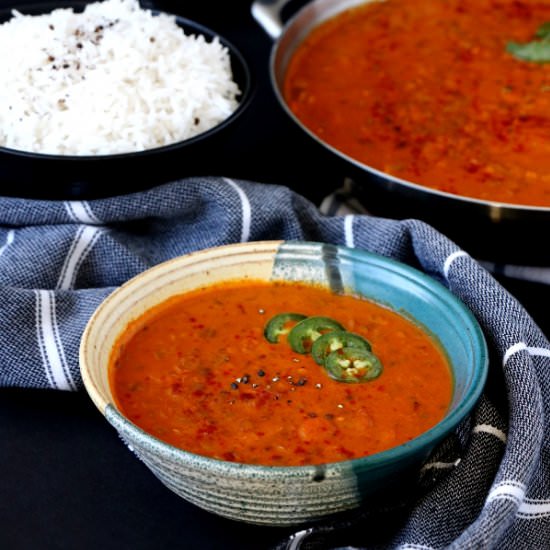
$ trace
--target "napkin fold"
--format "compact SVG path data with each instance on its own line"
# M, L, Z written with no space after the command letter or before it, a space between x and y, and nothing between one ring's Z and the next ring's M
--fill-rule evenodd
M287 187L221 178L187 178L139 193L88 201L45 201L0 197L0 298L3 310L0 319L0 385L78 391L83 389L78 363L79 339L89 318L100 302L120 284L155 264L198 249L238 242L278 239L320 241L360 248L388 256L418 268L445 285L470 308L482 327L490 348L490 373L485 392L471 416L433 454L420 473L414 492L405 494L397 503L380 501L333 520L304 527L279 544L280 549L361 548L368 549L397 548L421 550L447 548L550 549L550 343L522 305L495 280L491 273L445 236L420 220L388 220L352 210L333 212L325 205L319 208Z

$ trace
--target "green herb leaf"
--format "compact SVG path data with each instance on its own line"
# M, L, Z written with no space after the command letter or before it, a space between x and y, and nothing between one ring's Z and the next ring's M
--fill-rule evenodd
M547 40L550 39L550 21L542 24L537 30L534 36L543 40Z
M520 44L511 41L507 45L507 51L517 58L521 60L540 63L550 62L550 41L528 42L530 43Z
M530 62L543 63L550 62L550 22L545 22L536 30L535 37L539 40L534 40L522 44L514 42L508 42L506 46L506 50L515 57L521 60Z

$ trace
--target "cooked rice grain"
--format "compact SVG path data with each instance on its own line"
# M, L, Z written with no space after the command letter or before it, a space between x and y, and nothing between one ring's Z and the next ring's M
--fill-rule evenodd
M0 145L19 150L62 155L89 155L122 153L159 147L195 136L215 126L232 114L238 106L239 87L233 80L228 49L216 38L209 43L203 35L186 35L172 16L141 9L137 0L106 0L87 5L83 13L76 13L70 8L58 9L43 15L24 15L14 10L12 18L0 26L0 96Z

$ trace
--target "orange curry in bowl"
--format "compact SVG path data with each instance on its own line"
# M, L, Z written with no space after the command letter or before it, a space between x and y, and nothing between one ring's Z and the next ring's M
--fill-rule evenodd
M476 199L522 205L550 207L550 0L384 0L370 2L343 12L316 27L298 47L289 63L282 92L288 106L301 122L324 142L357 161L388 174L429 188Z
M284 466L318 464L352 459L383 451L415 438L439 422L445 416L453 393L453 378L446 354L432 337L412 320L368 299L334 294L328 289L301 283L250 281L224 282L174 297L132 322L117 340L108 370L115 404L126 417L152 435L175 446L194 453L223 460L251 464Z

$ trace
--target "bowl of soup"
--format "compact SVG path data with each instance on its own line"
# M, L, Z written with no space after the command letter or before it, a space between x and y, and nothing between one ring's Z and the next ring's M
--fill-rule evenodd
M11 53L0 59L0 192L4 195L46 199L86 199L117 195L149 188L186 176L202 175L211 158L222 146L249 105L252 95L252 81L248 63L237 48L225 38L202 24L168 12L141 6L137 0L101 0L93 2L76 0L69 2L17 3L0 11L0 48Z
M294 241L262 241L216 247L169 260L142 273L115 290L96 310L81 337L80 366L84 385L92 401L139 459L170 489L196 506L231 519L259 525L285 526L317 521L358 507L367 500L401 491L409 484L414 485L418 471L433 451L472 410L484 387L488 365L487 346L481 328L468 308L440 283L412 267L369 252L322 243Z
M356 181L356 191L366 208L374 214L401 218L414 217L428 221L481 259L537 265L550 265L550 256L539 250L536 235L544 232L550 218L550 162L549 119L550 49L545 47L550 10L549 3L475 0L420 0L311 0L282 24L281 4L257 0L253 5L253 14L275 39L268 64L273 90L279 103L298 129L339 161L343 174Z

